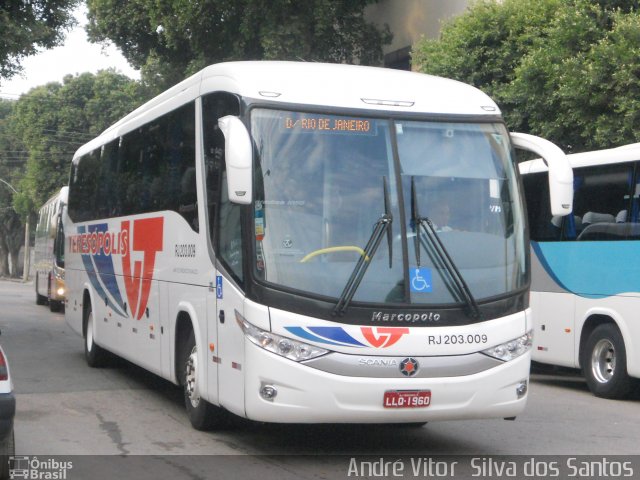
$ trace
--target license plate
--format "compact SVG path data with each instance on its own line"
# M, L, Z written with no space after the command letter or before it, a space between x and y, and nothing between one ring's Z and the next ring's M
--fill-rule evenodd
M427 390L402 390L398 391L387 391L384 393L383 404L384 408L424 408L430 406L431 400L431 391Z

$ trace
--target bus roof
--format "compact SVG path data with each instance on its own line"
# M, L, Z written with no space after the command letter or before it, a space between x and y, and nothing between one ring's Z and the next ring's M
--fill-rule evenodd
M69 187L64 185L61 189L55 192L40 208L40 209L52 203L62 202L66 204L68 201L68 195Z
M336 64L294 62L248 61L215 64L207 67L149 101L110 127L100 136L81 148L76 155L82 154L202 95L216 91L227 91L247 98L296 105L428 114L433 115L452 115L497 116L501 114L496 104L485 94L476 88L460 82L424 74L383 68Z
M635 143L613 148L572 154L566 156L572 168L577 168L597 165L614 164L636 161L640 160L640 143ZM549 169L540 158L520 163L519 168L522 174L545 172Z

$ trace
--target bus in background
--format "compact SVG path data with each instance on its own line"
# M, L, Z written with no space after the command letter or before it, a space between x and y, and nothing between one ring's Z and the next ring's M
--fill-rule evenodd
M567 155L574 172L574 189L573 212L563 218L552 216L548 210L547 168L540 159L520 164L526 194L532 249L532 286L531 303L535 324L533 360L540 363L582 369L589 388L595 395L607 398L623 398L629 394L640 376L640 204L640 143L617 148Z
M62 223L62 213L67 202L68 192L68 187L64 186L41 207L38 213L38 219L35 234L34 259L36 303L40 305L48 304L51 311L60 311L64 306L66 289L65 284L64 243L64 229Z
M496 104L479 90L462 83L416 73L357 66L286 62L235 62L209 66L129 114L76 152L71 166L66 249L68 299L65 319L83 338L88 365L104 365L114 353L184 387L186 411L195 429L217 427L229 413L265 422L326 423L423 423L431 420L516 417L525 407L530 364L529 251L524 204L511 148L515 145L545 157L554 170L550 178L551 208L556 216L570 212L572 176L562 151L546 140L522 134L508 134ZM447 229L438 228L432 204L449 202Z

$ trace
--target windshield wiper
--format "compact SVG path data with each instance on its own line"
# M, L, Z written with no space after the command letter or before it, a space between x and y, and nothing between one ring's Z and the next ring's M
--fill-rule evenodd
M354 269L345 286L333 311L333 315L344 315L368 268L372 259L376 252L384 234L386 231L389 251L389 267L392 268L392 237L391 226L393 219L390 208L389 196L386 177L383 177L383 188L385 212L381 216L375 224L373 231Z
M413 176L411 178L411 205L412 219L416 227L415 246L416 258L417 266L420 267L420 259L421 231L423 231L426 238L431 244L432 250L440 262L445 268L458 291L468 308L468 314L473 318L481 318L481 312L475 299L467 284L445 246L436 231L431 220L427 217L420 216L418 209L418 205L415 186L415 180ZM426 244L424 249L428 251Z

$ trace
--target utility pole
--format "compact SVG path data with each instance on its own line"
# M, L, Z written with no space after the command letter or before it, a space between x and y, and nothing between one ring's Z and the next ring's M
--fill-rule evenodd
M30 262L30 244L29 240L30 234L30 226L29 215L27 215L25 223L25 244L24 248L23 269L23 281L27 282L29 278Z
M23 280L24 282L28 281L29 276L30 260L30 249L29 236L30 234L29 215L27 215L25 223L25 237L23 271ZM13 191L16 195L19 193L10 183L1 178L0 177L0 181ZM13 266L16 268L18 266Z

